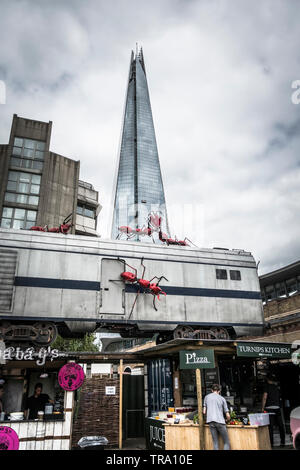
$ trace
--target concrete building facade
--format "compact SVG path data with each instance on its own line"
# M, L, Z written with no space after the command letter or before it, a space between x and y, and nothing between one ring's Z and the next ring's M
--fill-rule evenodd
M269 273L260 276L260 285L263 304L265 325L265 332L263 336L255 337L248 336L244 339L253 339L256 341L281 342L292 343L295 341L300 341L300 261L295 262Z
M80 162L63 156L51 151L50 146L52 122L43 122L19 117L15 114L13 118L10 136L8 144L0 145L0 225L4 228L28 229L33 226L40 226L57 227L66 220L73 223L70 233L97 236L97 217L101 209L98 199L98 193L91 184L79 180Z

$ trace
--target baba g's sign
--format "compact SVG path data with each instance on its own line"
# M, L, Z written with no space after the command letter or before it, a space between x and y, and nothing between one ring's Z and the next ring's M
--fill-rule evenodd
M291 345L276 343L266 343L250 342L245 343L237 342L237 356L246 357L260 357L284 359L290 359L292 354Z
M59 357L64 357L65 355L56 349L51 349L50 347L44 348L44 347L37 349L31 347L24 349L20 347L11 347L5 348L3 343L0 342L0 364L5 364L6 361L35 361L38 366L44 366L47 359L51 361L51 362Z
M213 368L215 367L214 352L212 349L202 349L200 350L184 350L180 351L180 368L183 369Z

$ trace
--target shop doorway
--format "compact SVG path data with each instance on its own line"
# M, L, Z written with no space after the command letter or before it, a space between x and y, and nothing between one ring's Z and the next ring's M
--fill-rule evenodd
M144 416L145 412L144 389L144 375L138 375L124 374L123 377L123 440L144 437Z
M292 410L300 405L300 371L299 366L295 365L291 363L280 363L273 368L278 377L280 385L282 401L283 412L286 426L286 432L290 434L290 414Z

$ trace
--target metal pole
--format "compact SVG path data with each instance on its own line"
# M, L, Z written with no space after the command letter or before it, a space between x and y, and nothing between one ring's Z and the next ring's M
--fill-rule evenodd
M119 402L119 449L122 449L122 435L123 415L122 417L123 409L123 361L121 358L120 363L120 368L119 372L120 378L120 383Z
M204 450L205 446L204 445L204 422L203 417L202 400L202 396L201 375L201 369L197 368L199 369L196 369L196 379L197 391L198 411L199 432L200 450Z

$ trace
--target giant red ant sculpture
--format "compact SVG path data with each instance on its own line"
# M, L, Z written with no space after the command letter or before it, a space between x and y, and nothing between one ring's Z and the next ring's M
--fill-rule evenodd
M156 296L158 300L160 300L159 296L162 294L166 296L166 293L158 286L162 279L169 280L163 276L159 277L155 276L149 280L144 279L145 270L146 268L144 264L142 258L141 263L142 267L143 265L143 270L142 277L138 278L136 269L126 263L127 266L131 268L134 272L126 271L122 272L120 276L126 283L126 281L138 287L137 294L134 301L129 317L130 318L132 314L135 305L138 297L141 292L146 293L151 293L153 296L153 306L156 311L158 311L155 304ZM151 281L155 279L159 280L156 283Z
M30 230L36 231L40 231L54 233L62 233L66 235L71 227L74 225L72 224L66 224L62 223L59 227L48 228L48 225L43 226L45 227L39 226L34 226L29 229Z
M160 231L159 234L159 238L160 240L168 245L174 245L185 246L189 246L187 242L188 241L193 244L186 236L184 240L178 240L176 236L175 235L175 239L170 238L164 233Z
M141 229L139 228L132 228L128 226L123 226L119 227L119 232L120 232L117 237L118 240L120 238L122 234L125 234L127 236L127 240L128 240L134 237L135 235L144 236L146 235L151 236L152 232L153 231L149 228L146 228L144 225Z
M142 228L132 228L128 226L123 226L119 227L119 234L117 237L118 240L124 233L127 237L127 241L133 238L137 235L142 236L146 235L151 236L154 232L158 232L160 241L168 245L187 246L191 246L186 242L188 242L195 246L186 236L183 240L178 240L176 236L174 240L166 234L161 231L162 215L160 211L158 213L152 212L148 215L147 222L147 227L143 226ZM152 238L152 239L155 244L153 237Z
M160 212L158 213L152 212L148 215L147 222L147 228L144 224L142 228L132 228L128 226L120 226L119 228L119 232L120 232L117 237L118 240L123 234L127 236L127 240L131 239L137 235L142 236L151 236L154 232L158 232L159 231L162 218Z

